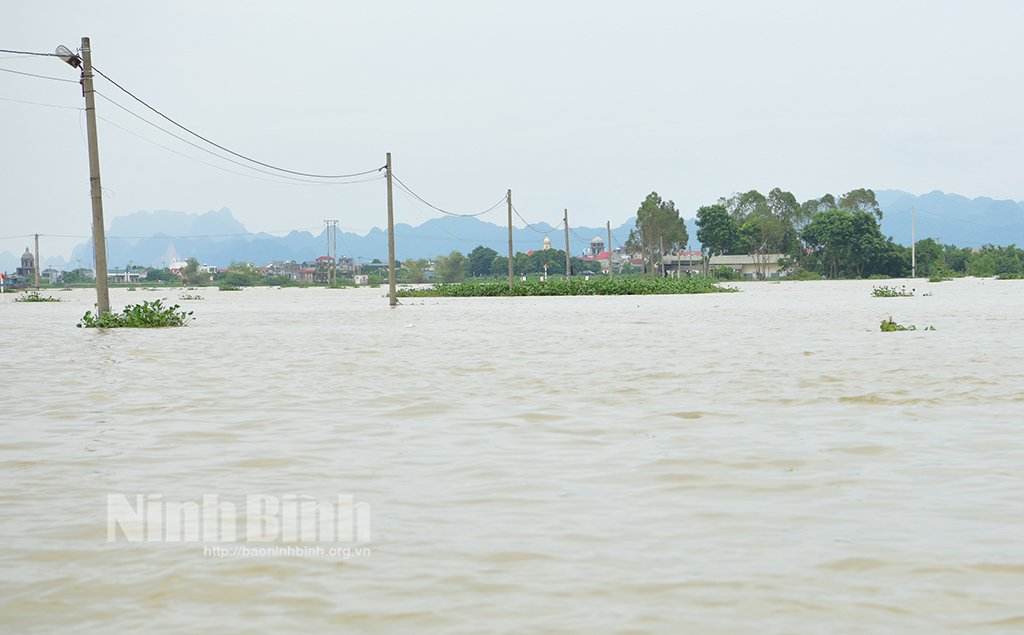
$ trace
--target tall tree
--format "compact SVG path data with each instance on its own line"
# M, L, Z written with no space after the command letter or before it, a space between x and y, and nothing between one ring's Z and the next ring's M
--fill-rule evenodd
M868 212L874 214L879 222L882 220L883 213L878 204L873 190L861 188L844 194L837 202L835 207L852 212L857 211Z
M468 268L470 275L477 277L490 275L492 261L499 255L495 250L480 245L468 254Z
M700 207L696 215L697 239L702 245L702 249L710 255L743 253L743 244L739 226L729 214L725 205L721 204Z
M626 246L630 250L639 251L647 262L652 264L657 261L660 265L662 249L666 252L675 251L685 246L689 238L685 222L681 217L672 200L665 201L655 192L651 192L639 207L635 224L635 229L631 230Z
M440 256L437 258L436 271L437 275L445 282L449 283L460 282L465 278L465 256L460 252L456 250L451 252L448 256Z

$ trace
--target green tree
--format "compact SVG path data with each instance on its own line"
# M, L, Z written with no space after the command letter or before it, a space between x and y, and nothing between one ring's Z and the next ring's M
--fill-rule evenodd
M942 246L929 237L915 242L916 262L917 275L924 276L938 275L944 267L945 263L944 255Z
M490 272L492 275L505 276L508 274L508 257L498 255L492 260Z
M853 212L859 211L871 213L881 222L883 214L876 200L873 190L861 188L862 189L853 190L843 195L836 203L837 208Z
M186 262L186 266L180 269L181 276L187 284L198 286L205 286L209 278L200 272L200 264L196 258L189 258Z
M236 261L232 261L223 279L227 284L235 286L251 286L259 284L262 278L262 270L251 263Z
M697 238L702 246L702 256L704 271L706 275L709 260L712 255L744 253L740 227L729 213L725 205L720 203L715 205L703 206L696 212Z
M651 192L639 207L634 229L630 233L626 245L627 249L640 252L646 261L650 263L660 262L663 248L666 253L677 250L685 246L689 238L685 222L681 217L672 200L665 201L655 192Z
M822 274L834 278L845 276L861 276L881 268L886 261L890 243L883 238L875 216L870 211L833 208L816 212L799 235L817 259Z
M460 252L456 250L451 252L448 256L438 256L437 261L436 272L439 277L445 282L451 283L460 282L465 279L465 256Z
M777 254L782 253L786 236L786 223L774 215L767 209L758 209L751 213L740 229L740 234L747 245L748 253L753 257L758 277L764 280L771 258L778 258Z
M407 277L409 282L415 284L426 282L426 269L429 264L426 259L415 260L411 259L407 259L403 264L407 272Z
M467 267L470 274L475 277L485 276L491 274L491 266L494 260L499 254L493 249L484 247L480 245L473 250L468 256L468 260Z

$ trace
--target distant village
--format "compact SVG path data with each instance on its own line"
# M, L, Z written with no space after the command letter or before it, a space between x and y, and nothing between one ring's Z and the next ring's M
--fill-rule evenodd
M704 261L701 251L680 251L666 255L652 268L651 275L662 277L686 277L728 269L737 277L751 279L774 278L786 275L790 272L779 265L782 254L756 255L715 255ZM346 256L321 256L313 260L301 262L291 261L276 261L258 268L263 278L287 279L298 284L327 284L332 277L350 280L356 284L367 284L372 274L387 275L388 263L376 261L357 265L354 258ZM610 269L620 274L629 270L646 271L648 263L640 254L627 252L623 247L608 251L603 240L600 236L593 238L580 258L590 268L573 274L586 275L607 275ZM66 272L50 267L40 271L37 282L35 257L27 247L21 258L21 265L14 274L0 274L0 281L8 288L21 288L40 283L55 285L66 281ZM144 282L152 267L130 265L123 268L108 269L107 278L110 283L134 284ZM210 276L210 280L231 270L200 263L198 273ZM177 258L171 262L167 270L180 277L188 262ZM75 281L95 280L95 271L86 269L78 269ZM424 271L429 280L435 275L435 263L430 261ZM545 235L540 251L552 250L550 238ZM527 256L539 250L529 250Z

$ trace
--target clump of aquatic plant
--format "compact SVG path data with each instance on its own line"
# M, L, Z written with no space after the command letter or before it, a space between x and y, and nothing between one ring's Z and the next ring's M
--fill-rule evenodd
M914 288L907 292L905 285L899 288L884 285L873 287L872 295L875 297L912 297L914 294Z
M137 288L133 286L131 286L127 288L128 291L133 292L137 290Z
M38 290L26 292L15 298L15 302L61 302L61 299L50 297L52 296L42 296Z
M506 282L478 284L474 283L442 284L426 289L403 289L396 294L403 297L469 297L614 295L687 294L737 291L736 289L722 288L704 277L689 278L662 278L636 279L618 278L614 279L600 278L588 280L581 279L517 282L510 290Z
M997 277L998 279L1003 280L1021 279L1024 278L1024 274L1013 272L1006 272L1000 273Z
M907 326L900 325L894 322L891 316L887 320L883 320L880 327L882 332L909 331L913 331L917 330L917 327L913 325ZM936 330L933 326L929 326L921 330L928 330L932 331Z
M952 279L948 277L944 277L940 275L933 275L928 278L928 283L938 282L949 281Z
M155 300L151 302L146 301L138 305L127 305L121 313L110 312L100 315L94 316L90 310L86 312L77 327L96 328L146 328L180 326L185 326L191 321L193 312L178 311L180 305L164 306L161 300Z
M240 287L227 284L223 284L218 287L220 291L241 291Z
M187 293L179 295L179 300L203 300L204 298L197 294L190 294Z

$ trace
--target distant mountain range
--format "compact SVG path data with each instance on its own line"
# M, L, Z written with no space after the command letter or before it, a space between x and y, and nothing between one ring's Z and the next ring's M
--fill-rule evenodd
M160 210L152 212L143 211L112 219L107 235L109 266L122 268L130 263L163 267L174 259L196 257L201 263L224 267L234 260L265 264L278 260L307 261L325 254L327 243L326 228L317 234L296 230L283 237L250 232L226 209L197 214ZM1024 244L1024 204L1009 200L999 201L983 197L973 199L937 191L919 197L899 190L882 190L875 193L883 212L882 233L907 246L911 239L911 217L913 208L916 239L931 237L944 243L977 248L986 243L999 245ZM396 224L396 258L432 258L456 250L467 254L479 244L507 254L508 227L470 218L444 216L416 226ZM387 258L387 233L376 227L364 236L338 231L338 254L368 261ZM512 231L515 252L541 249L545 233L555 248L565 248L564 230L542 223ZM595 236L607 240L605 227L572 227L569 243L573 255L581 255ZM79 259L84 264L92 261L91 241L77 245L68 261L59 256L43 258L47 265L70 270ZM632 217L611 230L616 247L626 240L635 223ZM12 272L20 265L21 253L0 252L0 270ZM699 249L694 218L687 221L691 249Z
M874 192L884 215L881 224L882 233L886 236L892 236L895 242L905 245L911 244L911 223L913 215L916 241L928 237L945 244L950 244L962 247L980 248L984 244L1007 246L1011 244L1024 245L1024 203L1010 200L996 200L985 197L971 199L955 194L946 194L938 190L918 197L899 190L883 190Z
M204 264L225 267L235 260L263 265L278 260L308 261L325 254L327 247L326 227L316 235L307 231L294 231L284 236L250 232L226 208L202 214L188 214L170 211L140 212L112 219L107 235L107 258L110 268L121 268L131 263L147 266L165 267L173 260L194 257ZM480 244L504 255L508 250L508 227L485 222L478 219L447 216L430 220L416 227L406 224L396 224L396 256L399 260L431 258L457 250L467 254ZM365 235L338 231L338 255L352 256L366 263L374 259L387 260L388 248L386 230L375 228ZM544 222L521 229L512 229L515 252L541 249L545 235L549 236L554 248L565 248L564 229L554 229ZM607 230L603 228L573 227L570 236L570 250L577 256L588 248L591 240L598 235L607 242ZM72 270L80 258L83 265L92 261L92 247L89 241L76 246L67 262L61 257L44 258L45 264ZM0 257L0 268L11 272L19 265L21 253L4 252ZM612 229L614 243L620 244L626 240L634 222L631 218L626 224Z

